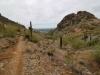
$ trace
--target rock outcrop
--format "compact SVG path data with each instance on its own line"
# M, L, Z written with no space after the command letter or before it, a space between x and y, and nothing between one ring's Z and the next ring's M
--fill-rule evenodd
M66 33L67 33L67 31L70 32L72 31L72 32L75 32L76 28L78 28L77 30L82 28L82 27L84 28L88 26L90 27L92 27L97 25L98 26L100 22L100 20L96 18L94 15L86 11L79 11L79 12L77 12L77 14L74 13L67 15L63 18L60 23L58 23L57 27L54 32L59 33L60 32L61 34L63 33L65 33L66 30ZM93 25L94 24L94 25ZM62 32L62 33L61 32Z
M57 25L57 28L61 29L64 28L66 27L64 26L75 25L79 23L83 21L81 20L87 20L96 18L94 15L86 11L80 11L78 12L76 13L78 14L73 13L68 15L64 17L62 21Z

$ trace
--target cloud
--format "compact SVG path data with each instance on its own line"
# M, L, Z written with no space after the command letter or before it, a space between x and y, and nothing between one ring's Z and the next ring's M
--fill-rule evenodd
M92 13L97 17L100 18L100 8L99 10L100 5L100 1L98 0L83 0L85 1L79 0L8 0L10 1L6 0L0 0L0 13L8 18L17 22L19 22L27 27L29 26L29 22L32 21L32 24L34 28L41 28L56 27L59 22L61 21L64 16L70 13L76 13L76 12L81 10L85 10Z

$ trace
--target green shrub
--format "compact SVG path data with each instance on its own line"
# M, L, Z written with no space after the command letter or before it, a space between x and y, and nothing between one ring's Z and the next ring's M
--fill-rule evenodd
M93 39L86 44L89 46L94 46L100 41L98 40L100 39L97 38Z
M69 44L73 47L72 48L76 49L80 49L86 47L87 45L87 43L83 41L78 39L78 35L73 35L69 36L63 37L62 42L63 40L63 44Z
M25 31L24 34L24 39L29 39L27 40L31 41L35 43L38 43L40 40L38 36L34 34L33 36L32 34L32 39L31 39L29 31Z
M97 27L95 26L88 26L88 29L91 30L95 29Z
M46 53L50 56L53 56L55 51L56 50L52 49Z
M66 56L66 61L70 61L71 59L70 55Z
M33 35L32 38L32 42L37 43L41 40L37 37L39 36Z
M100 46L98 45L97 44L94 48L94 52L92 53L93 57L96 61L96 62L100 63Z
M17 32L16 28L13 28L12 26L12 28L0 29L0 34L2 34L2 36L7 37L12 37L12 38L16 36Z
M63 44L72 43L77 37L77 35L70 35L72 36L67 36L62 38L62 40Z
M24 39L30 39L30 38L29 34L25 34L27 35L24 35Z
M30 40L30 35L28 30L27 29L24 33L23 31L24 37L24 39L26 39Z
M81 28L85 29L92 30L96 28L96 26L90 25L85 25Z
M53 36L49 35L46 35L45 38L47 39L51 39L56 40L58 37L54 35Z
M72 48L77 49L85 48L86 46L86 42L82 41L78 39L76 39L72 42L71 46L72 44Z
M100 30L98 30L93 33L96 35L100 34Z

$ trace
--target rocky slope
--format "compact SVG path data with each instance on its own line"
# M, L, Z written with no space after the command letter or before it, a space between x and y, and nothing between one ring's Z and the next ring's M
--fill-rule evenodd
M16 26L16 27L20 26L21 28L25 28L25 26L16 22L13 21L7 18L0 14L0 28L7 27L11 27Z
M93 30L94 32L96 29L100 29L100 20L98 19L92 14L86 11L81 11L77 12L77 14L73 13L65 16L57 26L57 27L54 32L57 33L61 33L59 34L63 33L65 34L72 33L76 33L74 32L78 33L76 32L82 32L87 29L88 29L89 32L90 30L91 34Z

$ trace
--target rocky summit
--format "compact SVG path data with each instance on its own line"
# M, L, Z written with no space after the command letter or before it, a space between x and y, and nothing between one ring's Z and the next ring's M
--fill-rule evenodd
M89 26L94 27L94 30L96 25L97 25L97 28L99 24L100 26L100 20L94 16L94 15L89 12L85 11L78 11L77 14L74 13L66 15L61 21L62 22L58 23L57 28L55 30L56 33L60 33L63 32L64 34L66 30L66 33L71 32L75 32L76 28L81 29L87 26L91 27ZM60 32L59 32L59 31L60 31Z

